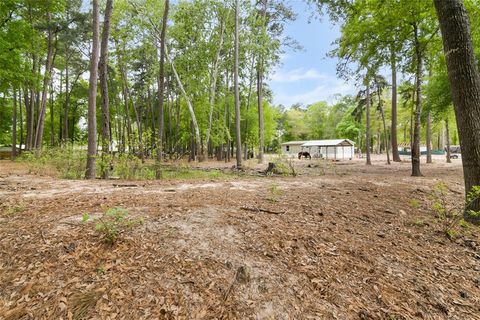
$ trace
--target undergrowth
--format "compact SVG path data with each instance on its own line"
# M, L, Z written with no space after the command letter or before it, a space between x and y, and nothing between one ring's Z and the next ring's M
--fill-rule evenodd
M123 232L137 225L143 224L143 218L136 218L138 219L129 218L129 214L127 210L123 208L113 208L106 211L103 215L92 219L95 225L95 229L102 237L103 241L111 245L115 244ZM92 220L90 215L84 213L83 220L85 222Z
M70 148L50 148L48 149L44 149L39 158L36 157L34 152L24 152L19 159L19 161L26 163L30 173L41 175L53 175L59 178L70 179L79 179L85 177L86 163L86 151Z
M294 163L293 159L287 157L282 155L277 155L273 160L274 166L272 172L273 173L280 175L289 176L297 176L297 172Z
M467 195L466 202L462 204L452 203L448 201L448 187L444 182L440 182L435 185L432 195L433 201L432 209L438 222L441 225L442 231L449 239L455 238L461 228L467 228L471 225L463 219L466 217L480 217L480 212L468 210L469 206L480 198L480 186L476 186L472 188L471 192Z
M81 179L85 177L86 163L86 154L85 150L81 150L69 148L53 148L44 150L38 159L33 152L24 152L19 160L27 165L30 173L40 175L46 175L64 179ZM137 156L130 154L124 154L115 156L96 157L97 175L101 176L103 172L108 171L109 177L127 180L152 180L156 179L156 164L151 161L142 162ZM193 169L185 165L163 165L160 170L162 179L213 179L226 177L228 174L216 169L206 170Z

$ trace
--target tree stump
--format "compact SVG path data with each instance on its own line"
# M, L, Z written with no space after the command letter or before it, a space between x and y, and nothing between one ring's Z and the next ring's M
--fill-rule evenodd
M274 169L276 168L276 164L272 162L269 162L268 165L267 170L266 168L265 173L266 175L270 174L273 174Z

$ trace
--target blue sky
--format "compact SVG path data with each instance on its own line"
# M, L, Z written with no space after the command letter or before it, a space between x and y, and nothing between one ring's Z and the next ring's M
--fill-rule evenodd
M302 1L294 0L288 2L298 15L297 20L287 26L285 31L287 35L297 40L304 50L294 52L288 49L281 59L281 63L267 81L274 94L273 99L274 104L281 104L288 107L295 103L306 105L320 101L333 102L335 93L343 94L354 93L355 89L353 83L348 83L336 77L336 64L337 60L327 57L327 53L333 48L332 43L340 34L339 28L331 23L325 15L321 20L311 18L312 9Z

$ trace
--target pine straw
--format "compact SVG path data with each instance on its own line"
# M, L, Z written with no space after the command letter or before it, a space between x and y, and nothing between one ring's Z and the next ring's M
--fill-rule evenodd
M478 232L468 228L454 243L445 238L428 209L429 191L436 182L434 178L415 179L408 177L408 168L400 169L393 174L377 167L378 172L342 176L248 179L233 181L153 182L134 189L116 188L108 181L69 181L23 176L6 178L0 186L0 195L11 202L21 199L24 211L0 218L0 319L178 319L435 319L480 319L479 248L471 244L480 244ZM145 217L145 223L126 232L115 246L105 246L91 224L81 222L82 213L98 214L118 206L127 208L133 217ZM453 189L461 191L461 175L457 172L430 172L430 176L442 176ZM244 267L251 271L248 281L237 281L237 270ZM244 211L241 207L258 208L283 213L274 215L259 211ZM408 206L413 198L423 205L416 210ZM272 183L277 185L274 202L270 200ZM453 193L451 201L458 201L461 194Z
M86 291L88 292L74 294L70 299L72 307L73 319L76 320L80 320L87 319L90 313L93 309L99 299L105 291L105 288L101 288L94 291Z

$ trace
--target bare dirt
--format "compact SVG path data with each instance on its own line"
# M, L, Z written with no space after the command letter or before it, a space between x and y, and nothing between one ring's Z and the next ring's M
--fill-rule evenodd
M431 191L439 180L446 182L450 189L448 202L461 202L463 194L461 165L459 159L448 165L440 162L422 168L425 178L412 178L409 163L386 164L377 160L371 168L358 160L329 164L305 161L296 163L300 177L232 177L212 180L180 181L91 181L65 180L29 175L24 165L0 160L0 319L480 319L480 231L474 227L463 229L454 240L447 239L431 209ZM99 216L113 206L127 208L131 217L142 217L145 224L129 228L112 247L103 243L92 222L82 222L83 213ZM212 162L201 166L226 166Z

